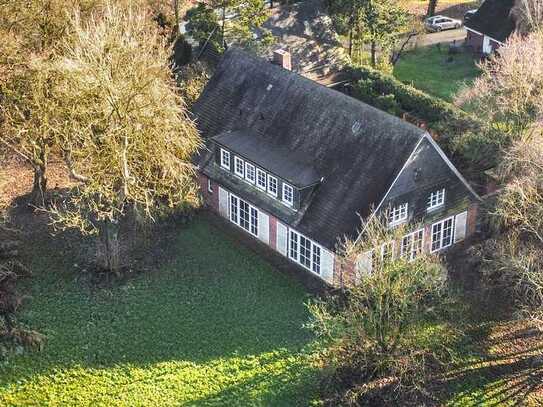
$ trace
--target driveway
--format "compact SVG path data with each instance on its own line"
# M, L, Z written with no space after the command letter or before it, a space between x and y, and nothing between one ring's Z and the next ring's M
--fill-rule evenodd
M421 46L425 46L432 45L439 43L444 43L461 42L465 40L467 33L464 27L458 29L445 31L433 33L429 33L421 35L417 38L417 45Z

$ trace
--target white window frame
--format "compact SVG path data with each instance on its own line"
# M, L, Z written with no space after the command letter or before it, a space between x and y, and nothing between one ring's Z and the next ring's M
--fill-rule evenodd
M213 193L213 190L212 183L211 179L208 178L207 183L207 189L209 193Z
M424 230L423 228L412 232L402 237L400 244L400 257L406 258L410 261L413 261L418 255L424 251ZM404 243L406 239L410 239L406 246ZM417 246L413 245L416 241ZM414 238L418 238L415 240Z
M282 183L282 202L283 202L289 206L293 206L294 200L294 187L286 183ZM287 198L288 196L287 192L290 188L290 200Z
M409 207L408 202L405 202L390 209L389 216L389 224L390 226L394 226L405 222L408 218L408 211Z
M380 252L380 258L382 262L385 258L386 250L387 247L390 247L391 253L391 259L393 260L395 257L395 241L389 241L391 242L384 243L381 245Z
M306 269L317 275L321 275L322 267L322 259L323 251L322 247L310 239L292 229L288 229L288 245L287 252L289 258ZM309 243L309 252L306 256L302 254L302 242ZM306 250L307 246L305 246Z
M430 252L433 253L440 251L453 245L454 241L455 225L454 216L452 216L432 224L430 231L431 231L431 235ZM445 243L445 233L443 233L445 229L445 224L450 221L450 228L449 242ZM435 248L434 243L439 243ZM437 237L437 240L434 239Z
M221 156L220 160L221 164L221 167L230 170L231 168L231 156L230 152L221 148L220 151Z
M254 165L248 162L245 162L245 178L249 183L254 184L255 184L256 176L256 169ZM252 180L249 175L252 171Z
M256 186L260 189L264 190L265 191L267 187L267 173L259 168L257 168L256 171ZM264 185L263 186L260 182L261 178L262 175L264 181Z
M445 202L445 192L446 194L445 188L442 188L442 189L435 191L431 193L428 199L427 206L427 211L431 211L443 206Z
M244 200L240 198L233 194L230 194L228 199L229 209L229 220L236 225L252 235L258 238L258 232L259 210L255 207ZM246 206L248 209L247 213L248 215L248 219L243 219L242 206ZM245 223L247 226L246 228Z
M267 176L268 185L267 190L268 194L272 195L273 197L277 197L278 193L278 186L279 188L278 180L277 178L269 174ZM272 179L275 186L275 191L273 191L271 187L272 183Z
M234 173L238 176L242 178L244 178L245 171L244 160L237 156L234 156ZM238 171L238 163L241 168L241 171Z

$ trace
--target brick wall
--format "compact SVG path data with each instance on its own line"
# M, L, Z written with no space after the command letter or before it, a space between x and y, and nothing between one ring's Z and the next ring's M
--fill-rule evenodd
M269 246L275 250L277 250L277 219L269 214L270 225L269 230L269 235L270 239Z
M473 203L468 209L467 221L466 230L466 239L470 237L476 232L477 224L478 217L479 205L478 203Z
M209 191L208 184L209 178L203 174L199 174L199 182L201 195L204 200L204 205L209 208L218 213L219 209L218 184L211 179L211 188L212 192Z
M466 45L472 47L475 52L482 52L483 42L483 36L472 32L467 30Z

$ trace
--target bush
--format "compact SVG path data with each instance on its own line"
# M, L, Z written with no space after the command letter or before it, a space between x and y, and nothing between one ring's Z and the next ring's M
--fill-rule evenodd
M355 82L353 86L353 97L388 112L399 116L403 113L407 113L425 122L429 129L438 134L441 147L451 156L461 151L456 140L462 135L468 132L477 132L482 130L483 126L477 119L444 100L429 95L408 85L402 83L391 76L366 67L351 67L346 69ZM467 157L460 163L465 165L470 161Z
M331 380L325 391L332 402L341 405L379 404L410 400L420 404L426 396L426 383L446 362L450 362L449 348L460 334L447 322L453 320L447 313L452 310L453 303L447 287L446 271L439 258L421 253L412 262L397 255L381 256L368 256L382 251L373 249L397 240L406 232L402 227L391 231L375 217L370 222L363 223L364 237L363 242L346 242L343 249L342 264L357 262L362 258L371 259L371 272L360 275L359 283L350 287L346 294L312 303L309 307L313 318L310 326L320 339L322 365L332 370Z

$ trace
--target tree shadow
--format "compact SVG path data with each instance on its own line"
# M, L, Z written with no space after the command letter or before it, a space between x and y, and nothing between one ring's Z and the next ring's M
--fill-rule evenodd
M432 387L440 388L444 399L448 400L462 397L461 405L483 405L496 406L506 404L523 404L529 396L543 392L543 333L539 332L528 326L517 327L512 323L498 323L493 325L499 329L508 329L506 333L495 337L489 330L490 324L484 324L479 328L483 331L472 336L473 344L466 343L458 344L467 357L465 362L457 364L444 375L432 383ZM472 351L465 353L466 346L472 346Z
M98 289L90 283L84 270L94 252L93 240L75 231L62 232L51 238L53 230L47 216L42 213L33 213L21 205L23 198L12 204L10 213L14 227L20 228L25 243L21 253L34 271L34 276L24 289L31 298L21 313L21 322L45 334L48 339L43 352L10 357L9 364L0 367L0 388L41 375L54 375L54 371L82 367L89 369L104 369L126 365L146 368L162 362L177 361L199 364L207 364L219 359L265 354L280 349L291 354L298 354L312 339L311 333L302 328L308 317L304 302L307 295L302 286L291 278L274 271L271 265L235 242L232 238L200 216L190 222L174 218L165 219L146 232L149 238L134 256L135 273L129 277Z

